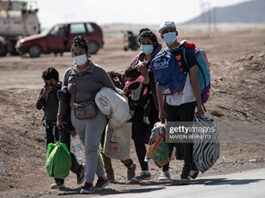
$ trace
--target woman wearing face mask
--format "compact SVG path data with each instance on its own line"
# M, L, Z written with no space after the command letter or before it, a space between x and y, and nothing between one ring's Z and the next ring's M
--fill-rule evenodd
M64 78L63 83L62 92L71 96L71 121L85 147L86 165L86 182L80 192L81 193L92 193L94 189L93 187L94 175L97 174L98 178L95 189L101 189L109 183L104 174L104 170L101 157L98 152L101 136L107 122L106 116L101 113L97 108L95 104L95 97L98 91L103 87L107 87L115 90L115 87L105 70L91 61L89 57L88 46L86 40L82 37L75 37L73 41L72 50L71 48L74 65L67 69ZM57 124L58 128L63 128L63 123L68 109L66 102L62 99L59 104L58 120Z
M148 167L148 163L144 161L146 153L145 143L147 143L149 139L154 123L158 121L158 101L156 91L156 85L153 76L152 72L150 69L150 63L155 56L161 49L161 45L158 43L156 35L148 29L146 27L145 29L141 29L139 35L138 40L141 46L141 51L133 60L130 67L137 67L139 72L140 72L144 75L149 75L149 85L151 89L152 95L150 102L151 104L151 111L149 119L151 125L147 125L143 120L144 111L140 108L136 108L132 120L132 134L138 159L142 170L141 174L132 179L132 181L140 181L152 178Z

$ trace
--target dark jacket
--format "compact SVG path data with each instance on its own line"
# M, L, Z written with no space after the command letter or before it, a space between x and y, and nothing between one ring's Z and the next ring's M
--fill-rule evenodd
M150 85L154 102L155 106L157 111L159 111L157 95L156 90L156 83L154 79L153 73L154 72L150 71L149 70ZM136 66L139 62L139 61L143 61L145 56L146 55L142 52L141 52L132 60L134 61L132 61L130 66L132 67ZM157 54L162 48L162 47L159 43L159 47L155 49L153 53L152 54L150 61L148 63L147 68L151 70L151 66L150 63Z
M57 117L59 101L57 95L58 90L60 90L62 85L62 84L60 81L58 84L54 86L54 88L48 95L45 99L42 97L44 92L44 88L41 89L37 97L36 106L36 108L40 110L43 109L44 113L43 121L44 120L48 122L55 122L57 121Z

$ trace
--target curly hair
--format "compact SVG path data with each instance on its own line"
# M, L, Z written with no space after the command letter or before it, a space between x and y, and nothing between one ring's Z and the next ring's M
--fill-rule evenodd
M141 43L144 37L145 38L149 38L153 43L155 50L159 45L156 35L151 31L151 30L147 28L144 28L139 31L138 42Z
M72 54L74 49L74 48L78 46L79 47L83 48L87 54L89 51L88 44L86 40L81 36L78 36L73 38L73 43L71 49Z

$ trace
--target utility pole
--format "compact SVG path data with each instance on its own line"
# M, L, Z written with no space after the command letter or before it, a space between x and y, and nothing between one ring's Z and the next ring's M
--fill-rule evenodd
M206 22L205 13L206 9L205 11L205 5L204 0L200 0L201 17L203 17L201 19L202 23L205 23Z
M210 2L210 0L200 0L201 18L201 23L206 24L207 24L208 32L210 33L217 30L216 8L214 6L212 9Z
M207 20L208 24L208 32L211 33L212 31L212 12L210 2L211 1L207 0L207 16L208 22Z
M216 7L213 7L212 11L213 15L213 19L214 31L215 33L217 30L217 20L216 11Z

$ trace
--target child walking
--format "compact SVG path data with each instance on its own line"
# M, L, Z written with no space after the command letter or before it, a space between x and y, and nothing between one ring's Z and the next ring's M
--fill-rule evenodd
M58 108L59 102L57 95L63 84L59 80L59 73L55 68L51 67L45 70L44 70L42 74L42 78L44 82L44 87L40 91L37 98L36 106L39 110L43 109L44 113L43 119L46 130L46 136L45 140L46 144L46 151L49 143L54 143L59 140L60 135L61 137L61 142L66 144L70 152L70 131L74 129L70 127L72 123L67 123L67 127L63 130L59 131L56 125ZM72 166L71 170L77 175L77 183L80 184L84 181L84 170L83 166L78 163L74 155L71 153L72 162ZM64 180L62 179L54 178L55 182L51 186L52 189L58 189L64 186Z

